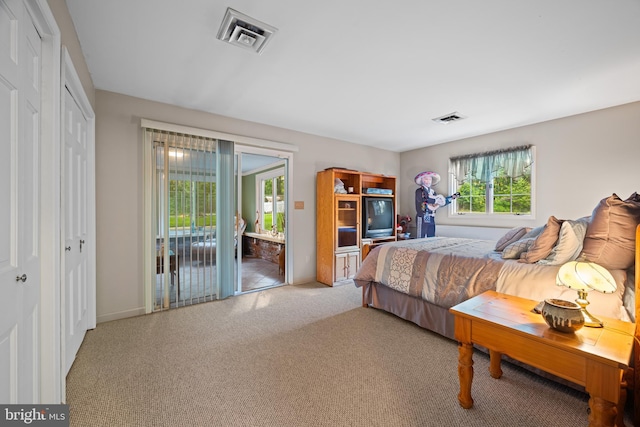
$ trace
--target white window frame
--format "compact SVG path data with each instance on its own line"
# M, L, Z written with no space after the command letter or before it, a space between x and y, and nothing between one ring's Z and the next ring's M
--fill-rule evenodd
M532 162L531 167L531 208L529 214L485 212L481 213L477 212L471 212L457 213L457 203L455 198L448 207L448 218L456 220L468 220L468 219L496 221L497 222L507 219L513 219L532 220L536 219L536 166L536 146L530 146ZM449 194L455 193L458 187L456 178L452 173L448 173L449 178L448 182ZM493 206L493 184L487 192L486 197L487 206ZM451 161L449 161L449 170L451 170Z
M265 213L263 208L265 195L263 191L262 182L266 180L273 180L280 176L287 178L286 175L284 166L262 173L256 174L255 179L255 187L260 191L256 191L256 206L259 210L260 226L263 230L264 222L264 217ZM272 188L274 192L274 200L277 192L277 188L274 184ZM277 205L273 205L276 202L272 200L272 209ZM272 214L272 222L276 216ZM285 198L286 196L286 190L285 192ZM270 231L269 229L264 231ZM286 214L286 207L285 212Z

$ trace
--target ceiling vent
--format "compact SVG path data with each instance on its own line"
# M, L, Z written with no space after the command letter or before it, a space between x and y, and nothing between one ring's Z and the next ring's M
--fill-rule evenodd
M437 118L431 119L434 121L439 123L446 124L464 119L467 117L463 116L457 112L454 112Z
M264 49L270 39L278 29L250 17L228 7L217 35L218 39L231 44L251 50L260 54Z

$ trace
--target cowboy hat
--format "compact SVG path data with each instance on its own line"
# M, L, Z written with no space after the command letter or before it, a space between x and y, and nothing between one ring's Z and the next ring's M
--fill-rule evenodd
M420 186L422 185L422 178L425 176L431 176L432 180L432 184L430 185L434 186L439 183L440 179L440 175L438 173L430 171L426 171L418 174L414 179L416 184Z

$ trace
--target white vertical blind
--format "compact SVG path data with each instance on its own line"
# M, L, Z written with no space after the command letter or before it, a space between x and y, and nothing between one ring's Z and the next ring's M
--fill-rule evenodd
M235 252L234 248L235 240L234 232L236 225L234 218L235 206L235 188L234 159L234 143L230 141L218 140L217 168L218 172L218 188L217 207L219 226L218 230L219 258L220 266L217 270L217 277L220 293L220 298L225 298L234 294L235 274L234 261L235 263Z
M156 263L154 311L171 307L215 299L220 295L217 288L216 261L217 230L216 193L216 139L150 129L146 129L146 139L153 147L153 207L152 229L155 233L155 241L148 244L155 246Z

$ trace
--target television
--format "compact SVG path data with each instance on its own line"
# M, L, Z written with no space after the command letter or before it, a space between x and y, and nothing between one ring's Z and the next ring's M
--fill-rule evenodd
M364 197L362 209L362 238L377 238L393 236L395 223L394 199L386 197Z

